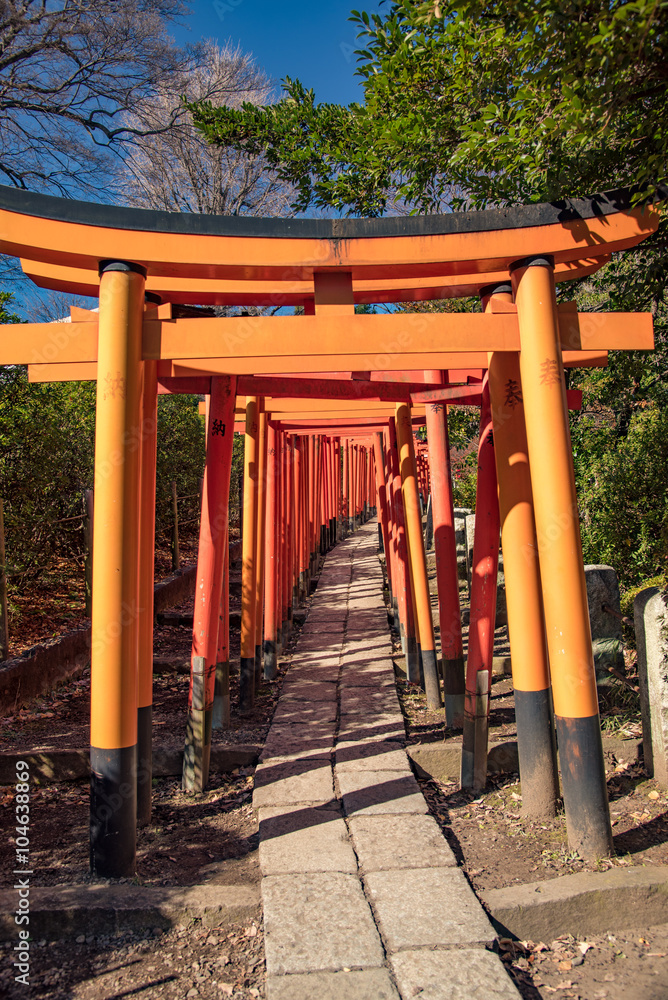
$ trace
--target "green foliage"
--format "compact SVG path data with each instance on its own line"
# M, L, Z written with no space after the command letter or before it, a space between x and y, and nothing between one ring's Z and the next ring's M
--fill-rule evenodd
M631 583L666 572L666 559L668 535L668 409L649 407L631 417L628 434L612 448L599 447L599 454L590 456L586 469L580 469L580 500L583 511L582 532L585 562L599 561L613 565L624 582Z
M445 0L439 4L400 0L380 14L353 13L364 47L358 52L366 102L345 107L316 103L314 92L287 77L284 99L271 107L215 108L209 103L189 105L196 124L210 141L264 156L283 180L296 186L298 210L313 204L370 216L382 214L395 196L422 211L434 211L453 198L476 205L551 199L618 185L636 184L650 194L667 176L668 123L667 20L668 0L518 0L503 3L484 0Z
M216 109L206 105L190 106L196 123L210 141L264 154L283 180L296 186L296 208L320 207L363 216L383 215L396 201L414 211L427 212L563 199L622 186L636 187L636 198L655 196L668 176L668 0L395 0L379 14L351 13L360 31L359 72L364 82L364 103L344 107L316 104L314 92L287 78L283 100L268 108ZM668 219L664 218L658 233L630 252L619 254L594 277L561 290L561 299L576 296L580 310L651 311L655 322L656 349L650 356L639 352L611 353L608 368L569 372L570 384L584 390L584 408L571 421L586 560L612 562L626 586L665 569L668 378L668 318L665 295L668 278ZM475 422L451 415L451 443L462 452L455 467L457 502L472 506Z
M83 493L93 487L95 415L95 382L29 384L25 366L0 367L0 478L4 507L7 561L10 577L38 576L57 555L82 562L84 554ZM165 532L171 528L171 482L176 481L179 496L193 496L179 505L179 516L184 521L197 517L199 508L199 482L204 466L204 433L196 396L159 396L156 531Z
M172 482L176 483L178 497L184 498L179 504L179 521L184 524L197 518L200 506L200 480L203 474L205 454L204 420L199 414L199 397L179 394L160 396L158 400L158 437L156 483L156 531L165 534L172 529Z
M79 557L83 550L83 534L80 522L53 523L82 515L82 493L92 486L93 447L95 410L95 385L89 382L79 383L28 384L25 366L0 367L0 472L5 518L7 560L10 574L38 574L55 554Z

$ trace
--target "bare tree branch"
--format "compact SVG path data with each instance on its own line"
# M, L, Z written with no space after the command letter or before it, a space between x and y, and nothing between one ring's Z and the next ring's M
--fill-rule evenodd
M0 181L26 188L34 188L70 196L100 194L100 172L111 169L111 153L138 130L127 122L127 115L171 76L182 76L184 53L175 47L167 32L168 24L188 11L182 0L27 0L0 0Z

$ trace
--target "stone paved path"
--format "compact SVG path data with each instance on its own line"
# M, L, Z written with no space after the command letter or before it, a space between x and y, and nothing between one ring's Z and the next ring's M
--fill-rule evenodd
M382 594L383 578L377 555L377 527L373 521L328 554L311 609L286 680L257 772L253 803L259 814L268 1000L472 1000L516 1000L520 997L497 956L486 949L496 935L426 805L404 751L405 729L395 688L390 639Z

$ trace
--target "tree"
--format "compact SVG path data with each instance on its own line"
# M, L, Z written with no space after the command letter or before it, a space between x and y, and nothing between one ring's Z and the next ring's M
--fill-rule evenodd
M430 3L402 0L391 4L385 15L352 12L366 46L358 52L365 91L365 105L316 105L314 92L287 78L284 99L270 108L217 109L205 102L191 105L195 121L210 141L255 153L263 152L282 178L298 189L297 207L331 206L360 215L383 214L392 191L421 212L441 209L454 184L459 187L459 202L474 205L548 200L617 185L638 184L644 193L654 193L667 175L668 123L668 38L666 32L667 0L512 0L506 3L459 0Z
M364 105L317 105L313 91L287 78L283 100L268 108L216 109L205 103L191 106L195 122L211 143L264 155L286 182L296 185L296 207L326 206L357 215L383 215L394 198L421 212L568 198L620 186L636 186L638 198L661 194L668 171L668 0L439 0L429 3L397 0L381 15L352 12L365 46L358 53L364 85ZM652 354L612 353L608 370L571 370L569 379L584 390L585 409L571 418L585 547L589 558L610 558L629 580L652 574L666 561L659 535L668 507L665 490L653 488L636 472L644 454L653 473L663 476L665 416L668 406L668 318L665 294L668 281L668 220L664 219L657 234L630 253L618 255L592 279L560 287L561 295L577 298L580 309L651 310L658 349ZM598 527L611 524L607 514L637 481L640 487L633 531L622 521L604 537ZM623 533L634 540L632 559Z
M5 183L69 196L94 192L99 196L101 173L110 166L110 152L137 132L123 117L179 67L183 57L166 34L168 23L188 10L182 0L116 0L112 4L99 0L0 0L0 175Z
M138 136L128 148L119 184L123 201L143 207L172 211L234 215L284 215L290 213L290 192L268 167L264 156L210 145L194 127L190 115L181 101L184 96L191 101L210 101L212 105L239 108L244 104L266 104L270 99L273 87L265 74L254 65L251 56L229 46L221 48L213 41L208 41L193 52L187 66L182 73L173 74L157 85L155 92L138 102L126 122Z

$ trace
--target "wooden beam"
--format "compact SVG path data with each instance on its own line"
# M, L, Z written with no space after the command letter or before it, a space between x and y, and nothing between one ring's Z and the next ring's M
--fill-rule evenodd
M174 320L145 320L143 332L143 359L185 362L216 358L225 360L228 374L249 374L258 372L233 370L249 360L295 358L293 370L298 372L305 348L318 351L310 357L323 360L310 366L310 371L325 370L333 358L357 358L357 364L342 364L340 359L335 367L370 371L414 367L407 359L416 356L519 350L519 331L516 314L392 314L384 315L350 315L343 324L337 315L286 317L185 318ZM97 360L97 322L5 325L0 327L0 364L19 364L89 362ZM580 314L561 311L559 318L562 344L567 350L652 350L654 345L652 316L646 313L596 313ZM432 360L424 366L428 368L451 367Z

